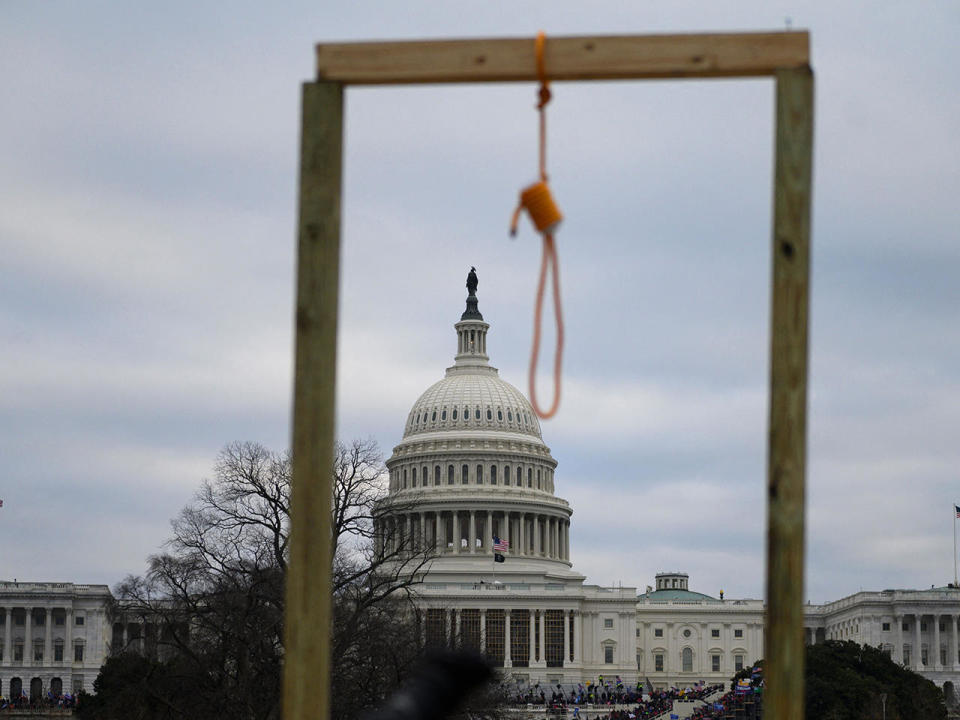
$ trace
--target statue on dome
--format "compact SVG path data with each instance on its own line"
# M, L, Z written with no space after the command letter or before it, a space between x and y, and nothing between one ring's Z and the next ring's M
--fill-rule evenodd
M467 289L470 296L475 296L478 285L478 279L475 267L471 266L471 269L467 277L466 284Z

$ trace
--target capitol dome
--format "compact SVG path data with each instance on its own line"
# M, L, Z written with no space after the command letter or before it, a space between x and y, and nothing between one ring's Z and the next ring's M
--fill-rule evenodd
M456 339L455 363L446 369L444 377L426 389L414 403L405 420L402 438L386 463L389 473L389 494L380 507L380 516L394 537L413 537L417 544L437 549L441 562L446 556L460 564L470 559L491 561L496 537L508 544L511 558L570 568L568 537L571 510L567 501L555 495L554 473L557 463L541 437L541 428L531 404L518 388L500 378L487 353L487 335L490 328L478 309L475 274L471 271L466 308L455 325Z

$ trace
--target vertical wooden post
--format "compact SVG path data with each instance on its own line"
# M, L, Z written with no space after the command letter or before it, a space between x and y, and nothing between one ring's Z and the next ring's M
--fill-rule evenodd
M770 402L768 464L767 613L765 639L765 682L764 717L778 720L804 720L804 655L803 618L804 532L809 280L813 105L813 73L808 67L776 72L776 156L775 171L772 286Z
M291 540L286 592L283 712L285 720L325 720L330 714L331 559L331 476L334 434L334 413L338 298L343 119L343 87L338 83L307 83L303 86L296 312L295 320L296 338L292 446Z

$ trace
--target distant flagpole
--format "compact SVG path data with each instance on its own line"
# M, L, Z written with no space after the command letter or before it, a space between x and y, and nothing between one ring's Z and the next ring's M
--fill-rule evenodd
M953 515L954 545L954 557L953 555L955 570L955 575L954 586L956 587L960 586L958 582L958 563L957 540L957 533L956 529L957 523L957 518L960 518L960 505L955 504L954 502Z

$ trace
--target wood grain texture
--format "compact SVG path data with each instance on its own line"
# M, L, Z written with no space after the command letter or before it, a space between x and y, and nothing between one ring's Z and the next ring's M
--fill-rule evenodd
M297 278L295 372L293 407L291 529L290 558L287 577L285 625L285 661L283 687L283 713L285 720L324 720L329 717L331 609L331 523L333 443L338 299L343 119L343 87L335 83L307 83L303 89Z
M786 32L574 37L547 37L545 48L546 70L551 80L590 80L772 76L778 69L802 67L809 63L809 34L804 31ZM318 79L349 84L396 84L537 81L533 37L525 38L339 43L319 44L316 48Z
M779 720L804 720L804 655L803 610L806 423L808 363L808 327L813 121L813 76L809 67L776 72L776 147L774 204L770 403L768 459L767 613L765 635L765 682L764 717Z

